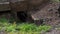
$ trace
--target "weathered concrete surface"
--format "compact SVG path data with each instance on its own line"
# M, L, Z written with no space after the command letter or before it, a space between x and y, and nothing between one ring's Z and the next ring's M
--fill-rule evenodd
M28 10L26 11L30 10L35 6L40 6L42 4L47 2L48 1L50 0L36 0L38 1L34 0L25 0L21 1L15 0L11 0L10 5L12 9L12 10L19 11L24 11Z
M32 6L30 5L36 6L40 6L42 4L47 2L48 1L50 0L36 0L38 1L34 0L0 0L0 10L9 10L11 7L11 10L20 11L25 11L29 9L30 8L29 5Z
M59 22L60 22L58 9L59 7L59 3L48 3L46 4L40 7L43 7L39 10L35 11L34 10L30 12L31 14L32 19L34 20L38 20L43 19L43 21L47 24L54 25L58 23ZM39 23L40 23L40 22L39 21Z
M9 4L9 2L0 2L0 11L2 11L11 10Z

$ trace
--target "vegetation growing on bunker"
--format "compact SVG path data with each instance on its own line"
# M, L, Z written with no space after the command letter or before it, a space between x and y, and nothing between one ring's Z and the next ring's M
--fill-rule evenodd
M60 32L59 28L60 29L59 25L60 27L60 0L22 0L24 1L20 0L0 0L0 34L46 34L47 33L48 34L49 31L50 33L50 34L54 34L52 33L50 32L53 32L56 33L58 31L55 32L55 30L59 30L59 32ZM60 34L60 33L59 33L59 34Z

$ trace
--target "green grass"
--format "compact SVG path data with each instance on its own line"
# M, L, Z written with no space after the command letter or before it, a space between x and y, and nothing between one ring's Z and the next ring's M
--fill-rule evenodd
M49 30L51 27L52 26L42 25L38 26L32 23L31 24L27 23L23 23L17 24L15 22L13 23L9 23L7 19L3 18L3 20L1 17L0 22L0 31L4 30L6 32L9 34L40 34L41 32L45 32Z
M28 23L24 24L26 23L22 24L24 23L18 25L16 24L10 24L9 23L5 24L3 26L3 23L1 27L0 25L0 30L3 30L10 33L16 33L14 32L19 33L30 33L28 34L32 33L30 34L35 33L33 34L38 33L40 34L43 30L45 32L49 30L51 27L52 26L43 25L44 26L39 25L41 26L38 26L34 24L26 24Z

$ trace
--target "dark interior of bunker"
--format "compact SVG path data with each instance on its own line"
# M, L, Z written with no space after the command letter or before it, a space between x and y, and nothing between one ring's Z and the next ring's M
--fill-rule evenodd
M26 22L27 18L27 12L23 11L19 11L21 12L17 12L17 17L20 21L25 22ZM10 13L11 15L11 11L9 10L5 11L0 11L0 15L5 15L6 13L6 15ZM14 16L14 15L13 14L13 16Z
M27 18L27 12L23 11L19 11L21 12L17 12L17 16L20 21L25 22L26 22Z
M59 16L60 18L60 5L58 9Z

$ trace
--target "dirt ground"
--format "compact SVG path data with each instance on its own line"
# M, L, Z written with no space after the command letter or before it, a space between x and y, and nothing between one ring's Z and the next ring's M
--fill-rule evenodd
M53 27L51 31L44 33L47 34L60 34L60 24L58 25L57 25L54 27Z

